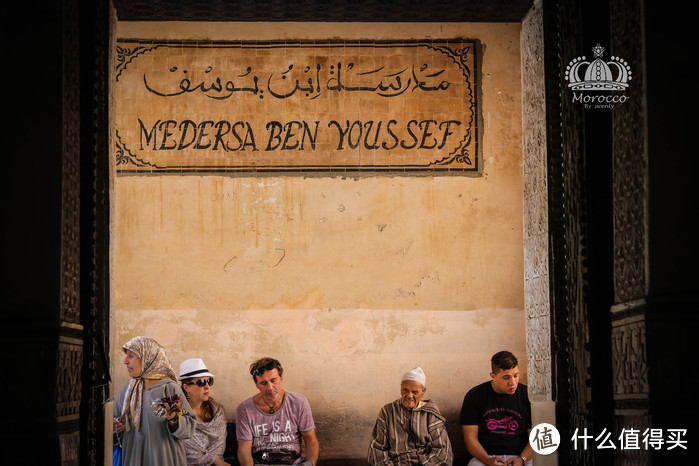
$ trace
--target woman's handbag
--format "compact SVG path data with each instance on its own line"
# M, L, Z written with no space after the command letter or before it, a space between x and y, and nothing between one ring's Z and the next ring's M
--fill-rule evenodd
M113 444L113 466L122 466L123 462L122 457L122 449L121 445L117 444Z
M122 449L122 434L114 432L113 437L113 466L123 466Z

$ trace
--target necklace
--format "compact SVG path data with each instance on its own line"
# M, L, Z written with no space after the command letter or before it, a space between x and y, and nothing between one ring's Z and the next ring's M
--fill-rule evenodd
M277 405L277 401L275 400L272 405L269 405L264 398L265 397L261 397L261 399L269 408L268 413L270 414L274 414L276 411L274 407ZM278 399L281 401L283 398L283 392L282 395Z

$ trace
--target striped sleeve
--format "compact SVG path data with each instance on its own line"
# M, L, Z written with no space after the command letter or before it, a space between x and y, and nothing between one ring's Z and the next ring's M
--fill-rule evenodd
M389 434L389 430L396 430L390 426L395 425L390 419L395 419L395 414L393 411L393 405L386 405L380 411L375 424L372 434L372 439L369 447L367 459L370 466L383 466L392 465L391 456L391 438Z
M426 466L448 465L452 465L453 459L453 454L447 430L444 421L438 417L433 415L429 415L428 423L429 436L431 447L430 451L423 460L422 464Z

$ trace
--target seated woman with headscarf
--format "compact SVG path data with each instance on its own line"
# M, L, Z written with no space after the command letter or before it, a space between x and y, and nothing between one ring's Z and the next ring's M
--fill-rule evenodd
M132 379L122 388L115 402L114 414L117 418L114 423L115 431L123 435L123 466L186 466L186 458L183 440L192 436L196 421L189 404L176 380L175 374L162 346L151 337L139 336L128 341L123 347L125 355L124 363Z
M202 359L198 358L192 358L181 363L179 380L183 382L181 386L196 418L196 428L192 437L184 441L188 466L231 466L222 459L226 444L227 426L227 420L223 406L210 397L210 391L214 381L214 376L207 368Z

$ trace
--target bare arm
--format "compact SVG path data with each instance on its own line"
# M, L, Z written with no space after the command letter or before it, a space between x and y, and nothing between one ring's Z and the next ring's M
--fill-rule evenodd
M526 457L528 463L532 460L534 452L531 445L528 441L527 444L519 455L519 457L508 460L508 465L515 466L522 464L522 466L527 466L521 459L522 456ZM528 434L531 434L531 429L528 429Z
M530 461L533 457L534 453L533 448L530 443L528 441L524 449L521 453L520 455L526 457ZM528 434L528 439L531 432L531 428L527 430Z
M505 460L500 457L491 457L485 450L478 440L478 425L463 425L462 428L466 448L470 454L487 466L494 466L505 465Z
M318 460L320 447L316 435L315 430L302 434L304 445L305 460L310 460L314 466L316 465Z
M252 456L252 441L238 441L238 450L237 454L238 460L241 466L254 466L254 462Z

